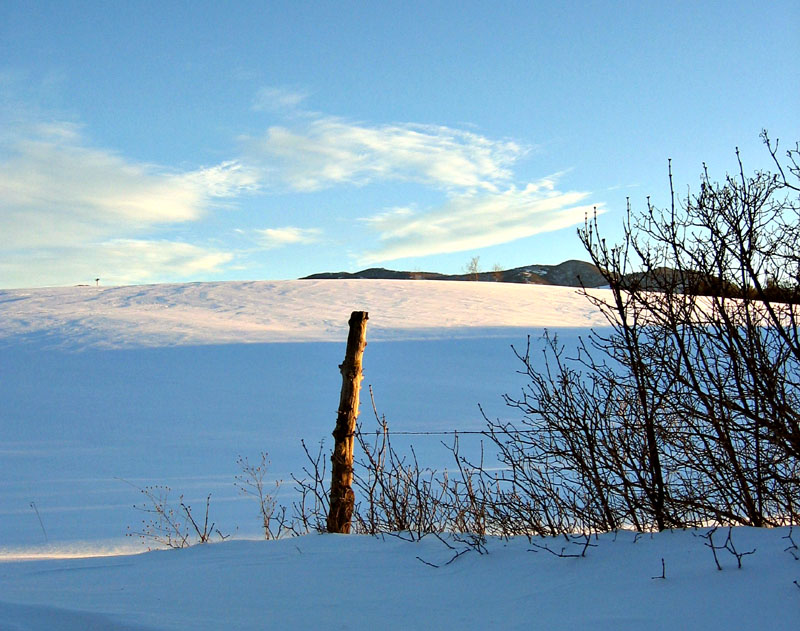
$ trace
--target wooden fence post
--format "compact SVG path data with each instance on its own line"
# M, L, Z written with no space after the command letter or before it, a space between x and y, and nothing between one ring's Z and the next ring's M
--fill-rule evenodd
M349 331L344 362L339 366L343 381L342 385L336 425L333 435L335 441L332 456L331 483L329 499L330 503L327 524L327 532L349 534L351 527L351 522L355 499L352 488L353 476L353 459L354 437L359 408L359 396L362 377L362 359L366 341L367 312L357 311L351 313L349 323Z

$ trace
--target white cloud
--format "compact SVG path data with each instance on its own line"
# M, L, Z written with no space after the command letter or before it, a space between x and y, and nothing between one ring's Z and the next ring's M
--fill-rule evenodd
M98 276L116 284L146 282L192 277L217 271L234 258L231 253L179 241L142 238L158 228L200 220L221 199L258 188L257 175L236 161L190 171L178 172L124 158L115 152L86 145L79 126L68 123L32 123L0 138L0 282L4 286L75 284Z
M122 283L150 281L176 278L198 277L206 274L220 271L221 267L233 259L233 254L182 242L147 240L117 239L105 243L100 246L98 254L103 259L98 262L105 275Z
M167 282L177 279L203 278L208 274L218 272L234 258L233 254L182 242L159 240L113 239L102 243L40 249L23 256L7 256L0 252L0 276L3 280L3 287L14 287L52 285L71 285L92 282L99 277L102 283L108 285L132 284L150 282Z
M275 87L263 87L257 93L252 104L252 108L257 111L273 111L290 110L295 108L308 98L308 93L304 91Z
M522 187L515 186L515 165L529 149L511 140L495 140L470 131L441 126L406 123L371 125L299 110L306 93L278 88L264 88L257 94L252 108L282 112L291 123L270 127L263 136L244 140L243 157L187 172L130 159L116 152L92 146L84 139L80 125L21 118L12 125L0 125L0 285L20 284L14 278L40 279L27 284L71 284L99 276L118 282L151 282L211 274L229 267L235 256L221 248L157 238L160 230L201 220L226 200L248 192L313 192L340 185L359 186L380 182L409 182L435 192L444 202L439 208L421 212L413 202L362 220L377 232L379 244L363 255L362 261L372 262L481 248L580 223L589 206L585 204L586 193L556 191L556 176ZM263 249L320 242L323 230L289 225L248 232Z
M270 249L282 247L289 245L302 244L310 244L318 241L322 231L316 228L309 228L305 229L291 226L285 226L287 227L256 230L257 238L260 245L266 249Z
M389 225L395 223L403 223L417 213L416 207L410 206L398 207L391 208L376 214L370 217L361 218L362 221L372 225L375 229L380 230L382 225Z
M362 185L377 180L401 180L417 182L443 190L480 189L496 192L499 184L506 183L512 178L511 165L527 151L516 143L509 141L495 141L473 133L441 126L402 124L373 126L361 125L330 117L315 117L298 130L279 126L270 127L263 137L250 143L248 158L261 165L270 183L287 186L294 191L314 191L344 183Z
M50 123L37 125L26 137L6 140L0 148L0 230L3 249L74 245L122 235L160 225L194 221L202 217L215 199L254 189L257 185L256 175L234 161L190 172L172 172L152 165L130 161L111 151L86 146L82 141L78 127L72 124Z
M260 175L255 169L248 167L237 161L227 161L215 166L204 168L194 171L185 173L180 176L185 183L195 187L206 196L212 198L220 198L233 197L245 192L257 192L260 188Z
M407 209L379 214L365 220L379 235L381 247L363 254L360 262L367 263L478 249L509 242L522 238L579 224L594 207L584 203L589 193L579 192L560 192L555 189L555 179L551 177L518 189L513 186L502 192L459 195L452 197L442 207L426 213L410 213Z

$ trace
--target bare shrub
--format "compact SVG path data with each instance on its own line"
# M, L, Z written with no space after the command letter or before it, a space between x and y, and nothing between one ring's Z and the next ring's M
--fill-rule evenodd
M467 264L464 269L465 273L469 278L471 280L477 281L480 277L480 256L473 256Z
M759 172L747 177L739 160L737 174L717 185L704 171L699 192L663 211L650 205L636 216L629 210L622 243L610 248L600 236L596 217L578 232L585 248L611 288L610 296L584 290L585 296L605 314L609 329L590 333L569 358L555 336L544 336L544 369L531 359L530 346L517 354L530 381L520 397L505 397L508 405L522 412L522 420L488 422L488 432L506 469L499 476L496 512L509 532L547 534L613 530L620 527L649 530L709 524L767 526L796 522L800 497L800 308L800 172L797 148L789 151L785 168L777 158L777 146L763 136L779 174Z
M147 515L142 521L139 529L128 528L127 536L139 537L142 543L150 549L151 544L168 548L184 548L194 544L202 544L210 542L215 531L222 540L226 538L215 526L213 522L209 524L210 494L206 497L204 514L200 521L195 519L191 506L184 501L184 496L180 495L175 503L170 498L171 488L163 485L153 485L138 489L144 498L142 503L133 507Z
M763 137L778 172L746 175L739 159L737 173L719 184L702 174L699 191L663 210L650 205L636 215L629 208L622 243L611 247L600 235L596 217L588 218L578 237L611 290L602 294L583 289L584 296L604 313L608 326L583 337L570 356L554 335L543 336L543 366L531 356L532 344L515 351L528 382L520 395L504 397L517 416L511 420L486 419L486 443L501 467L485 465L483 448L472 458L462 455L457 433L452 438L450 467L438 471L420 463L412 445L404 452L394 447L388 425L372 403L377 429L370 433L357 426L355 437L361 453L353 470L357 502L353 516L355 532L372 534L395 533L416 541L430 534L452 533L454 560L465 550L483 551L486 535L564 536L569 544L560 552L540 544L536 546L559 556L584 555L592 545L589 534L628 528L641 532L687 527L773 526L797 523L800 511L800 211L800 147L788 151L782 164L776 144ZM301 475L292 477L299 499L292 503L290 520L263 486L266 453L258 466L241 461L240 489L258 498L266 537L325 531L330 499L326 481L327 453L322 442L314 455L303 442L306 462ZM186 544L188 526L203 542L214 527L199 527L180 498L180 511L168 510L166 499L153 490L146 492L154 518L138 533L174 548ZM742 563L729 533L722 547L713 542L713 529L706 534L712 553L725 549ZM478 274L478 257L473 257L468 272Z
M294 490L300 497L292 503L292 518L287 530L295 535L327 532L327 517L329 510L329 494L327 484L327 459L323 458L324 450L324 441L320 442L317 452L313 457L304 441L300 441L307 461L302 470L302 475L290 475L295 483Z
M357 461L354 473L354 484L360 498L354 513L356 532L370 534L403 532L412 539L418 539L427 534L439 530L446 519L449 486L446 477L440 478L435 470L420 468L413 445L408 454L400 455L393 447L386 418L378 415L373 392L370 386L370 396L375 419L379 425L373 435L365 435L360 424L357 428L356 439L363 456Z
M728 527L726 539L723 544L715 544L713 538L719 527L713 527L704 534L699 536L707 541L703 544L711 549L716 567L719 571L723 570L717 552L724 550L730 553L737 561L738 570L742 568L742 558L755 553L756 549L745 552L739 552L734 545L732 537L732 529Z
M239 456L236 462L242 472L235 476L235 485L243 495L253 497L259 504L259 513L265 540L281 538L288 527L287 522L287 507L278 505L276 495L282 483L280 480L276 481L273 492L267 489L264 481L269 465L268 453L263 450L260 454L260 462L252 465L246 457Z

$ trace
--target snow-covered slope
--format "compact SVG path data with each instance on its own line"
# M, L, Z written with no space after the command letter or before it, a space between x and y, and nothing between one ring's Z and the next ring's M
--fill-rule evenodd
M300 467L300 439L314 444L330 435L341 379L337 367L342 360L349 316L354 309L370 312L365 368L367 384L373 385L379 406L396 430L481 429L479 402L502 413L500 395L518 387L517 362L508 345L522 345L546 326L562 327L566 338L603 321L586 299L570 288L467 282L339 280L328 281L241 282L99 288L87 287L0 291L0 423L4 441L0 449L6 483L0 489L0 554L29 554L31 545L47 544L47 554L119 548L122 536L134 517L130 507L139 498L130 485L168 484L194 501L213 492L216 514L228 530L257 533L257 524L232 485L237 455L256 457L261 449L270 452L272 477L286 479Z
M744 559L741 571L732 555L722 559L723 571L718 571L704 540L689 532L669 532L637 539L630 532L600 536L585 558L558 558L544 551L535 552L525 539L489 542L488 554L467 553L448 565L444 565L454 554L433 537L418 543L334 535L269 542L236 542L128 557L0 564L0 629L138 631L258 631L266 629L439 630L579 630L606 631L679 630L726 631L750 629L796 631L800 617L800 590L791 582L800 577L800 565L785 551L787 530L765 531L737 529L732 538L740 551L757 551ZM559 550L564 543L535 541Z
M188 344L256 343L342 340L350 313L357 310L370 312L369 337L373 340L408 339L423 337L450 337L479 329L517 327L585 327L605 325L603 318L575 288L496 283L370 280L304 280L300 281L204 283L103 288L87 287L0 291L0 341L24 339L70 347L123 348Z
M234 488L237 455L255 459L262 449L270 453L269 483L299 470L303 463L300 438L312 445L329 436L334 424L347 322L351 310L370 311L364 375L393 431L483 428L478 402L490 416L508 415L501 396L525 385L510 345L521 346L552 326L568 345L589 326L603 326L602 316L571 288L495 284L358 280L234 283L0 291L0 630L105 630L374 629L678 629L797 629L800 611L800 564L789 551L788 530L734 530L733 537L739 551L756 550L738 571L730 554L719 573L700 533L680 532L635 538L630 533L602 536L583 558L559 558L523 540L489 542L489 555L471 552L444 566L454 553L433 537L416 544L360 537L314 536L276 542L242 541L259 536L257 506ZM211 518L236 540L186 550L124 556L142 547L123 534L142 517L131 506L141 498L135 487L166 483L196 506L211 492ZM416 436L415 449L423 464L442 467L439 437ZM464 435L461 450L479 447ZM565 542L537 542L559 551Z

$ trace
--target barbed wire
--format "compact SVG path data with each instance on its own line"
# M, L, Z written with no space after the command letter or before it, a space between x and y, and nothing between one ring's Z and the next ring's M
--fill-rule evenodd
M479 434L488 436L492 433L485 430L453 430L431 431L397 431L387 430L386 433L393 436L402 435L413 435L417 436L432 435L454 435L475 434ZM504 431L502 432L493 432L498 433L509 434L518 432L512 432ZM384 433L377 429L374 433L379 434ZM540 431L538 430L527 430L530 431Z
M361 430L359 433L364 436L386 434L390 436L449 436L472 435L482 435L488 438L494 435L523 435L532 434L551 435L555 433L564 433L563 430L557 431L542 428L538 429L490 430L441 430L419 431L396 431L378 428L372 431ZM699 429L657 428L657 431L662 431L671 436L712 437ZM629 425L613 428L598 428L596 432L600 435L610 432L622 430L643 430L647 428L643 423L638 425Z

